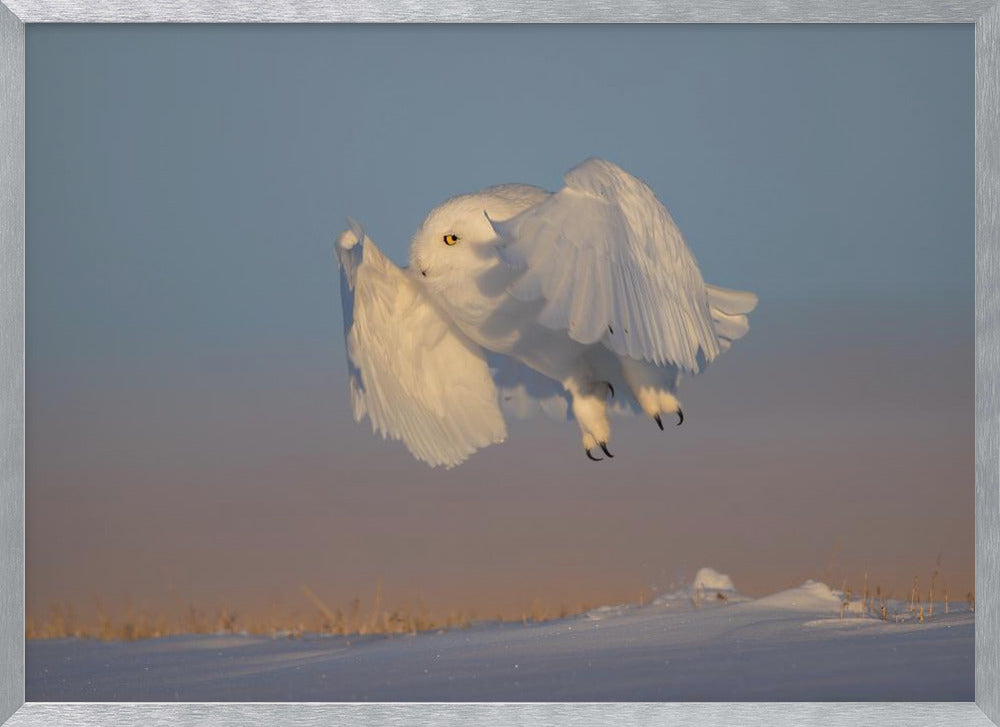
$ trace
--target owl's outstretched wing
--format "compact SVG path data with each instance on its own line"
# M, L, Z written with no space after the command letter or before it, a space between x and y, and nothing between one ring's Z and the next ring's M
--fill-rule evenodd
M401 440L415 457L433 466L454 467L478 449L506 439L506 426L497 402L498 395L482 350L459 332L426 296L418 282L386 258L354 222L351 229L341 234L336 247L341 269L341 292L350 376L350 392L355 420L359 421L367 414L374 430L384 437Z
M567 172L563 189L512 219L492 224L500 239L498 247L502 260L523 271L509 290L518 300L545 300L538 320L548 328L567 331L572 338L587 345L600 342L618 354L696 372L717 356L747 320L715 321L712 302L695 260L667 210L645 184L610 162L593 157ZM743 312L752 308L757 299L752 294L732 291L730 297L739 298L729 306ZM726 323L726 337L719 329Z

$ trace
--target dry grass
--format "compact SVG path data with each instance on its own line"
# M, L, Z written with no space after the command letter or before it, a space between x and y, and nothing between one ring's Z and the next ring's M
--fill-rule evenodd
M891 612L893 599L891 593L885 593L881 585L877 582L872 596L870 573L865 571L863 580L864 586L860 600L855 601L853 592L846 578L842 583L840 617L844 618L846 614L871 615L888 622L891 615L893 622L900 623L912 618L921 623L933 620L935 613L935 596L939 593L937 585L940 575L941 558L940 554L930 576L926 599L921 590L919 575L913 576L911 589L905 601L897 602L898 612ZM945 614L949 614L951 610L947 581L944 580L942 597ZM966 597L969 612L974 612L975 602L974 594L971 590Z
M382 583L378 582L371 606L366 608L357 596L343 608L331 607L308 584L302 584L300 590L309 609L291 614L273 606L261 617L245 619L225 602L209 613L191 605L178 605L177 612L171 615L144 610L138 611L129 605L119 617L111 616L100 601L95 601L94 610L86 620L77 618L69 603L55 603L41 618L29 617L26 622L26 639L80 638L107 641L128 641L184 634L234 633L294 638L310 633L350 636L374 634L389 635L461 629L467 628L476 618L475 612L455 609L439 615L429 613L422 598L415 604L386 608L383 604ZM534 600L530 608L523 611L520 621L525 625L573 616L590 609L584 602L572 608L566 605L550 608ZM504 617L498 614L495 620L502 622Z
M274 606L260 616L245 618L224 602L210 612L176 601L173 615L126 607L120 615L112 616L100 600L95 600L93 610L85 619L78 618L70 603L55 603L40 617L29 617L26 622L26 639L82 638L106 641L127 641L185 634L236 633L296 638L307 633L329 634L347 636L409 634L467 628L477 618L473 611L451 610L444 614L430 614L422 598L414 604L386 608L383 604L383 588L379 580L370 607L355 596L344 608L331 606L306 583L300 587L305 610L290 612ZM840 615L870 615L886 621L931 620L935 617L935 598L940 571L940 560L931 573L925 604L918 576L914 576L908 599L896 601L866 569L862 578L863 588L856 593L846 579L842 582ZM524 626L579 615L592 607L583 602L571 607L564 604L554 609L535 599L521 611L519 620ZM692 596L693 607L699 608L710 598L699 587ZM947 582L943 583L943 610L946 615L952 610ZM652 602L652 594L644 589L637 593L639 606ZM966 596L969 612L975 611L975 595L971 589ZM716 594L715 599L724 602L729 600L724 594ZM503 623L504 617L498 613L493 619Z

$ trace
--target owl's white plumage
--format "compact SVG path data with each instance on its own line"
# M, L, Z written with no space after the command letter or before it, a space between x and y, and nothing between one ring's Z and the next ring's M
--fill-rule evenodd
M352 404L357 421L367 415L380 435L402 440L414 456L432 465L455 466L477 449L506 439L506 428L501 408L518 417L542 412L558 418L575 417L588 456L601 449L610 457L608 409L640 410L662 426L662 415L681 413L675 394L681 371L696 373L748 331L747 315L757 303L754 294L708 286L669 213L645 184L609 162L594 158L567 172L564 188L554 194L530 185L504 185L452 198L431 212L412 239L409 267L400 269L385 257L355 222L338 240Z

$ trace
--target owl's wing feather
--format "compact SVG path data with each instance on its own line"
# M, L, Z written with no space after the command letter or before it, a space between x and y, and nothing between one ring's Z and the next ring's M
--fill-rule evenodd
M401 440L415 457L433 466L454 467L478 449L506 439L506 425L498 405L498 395L482 350L458 331L424 293L418 281L383 255L356 223L351 222L351 229L341 234L336 248L341 270L341 290L350 380L350 393L355 421L369 416L373 430L387 438Z
M714 329L719 339L721 350L728 350L733 341L743 337L749 330L748 314L757 306L757 296L748 292L727 289L707 284L706 288Z
M519 300L545 300L538 320L548 328L567 331L572 338L587 345L600 342L618 354L697 372L729 345L720 339L701 272L670 215L645 184L610 162L593 157L569 171L564 178L566 186L539 204L506 221L492 223L500 239L498 249L502 259L522 272L508 291Z

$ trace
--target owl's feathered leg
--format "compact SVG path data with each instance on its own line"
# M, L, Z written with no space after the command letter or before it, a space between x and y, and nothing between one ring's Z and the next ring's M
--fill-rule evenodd
M676 367L669 366L661 367L625 356L619 356L623 376L631 389L642 410L657 423L660 429L664 429L662 414L674 414L678 417L677 425L683 424L684 415L679 401L675 395L679 381L679 373Z
M580 427L583 447L588 458L596 462L603 458L593 456L593 452L599 449L610 459L614 456L608 448L611 433L610 424L607 414L607 402L613 391L610 382L595 379L593 369L581 358L574 367L572 373L561 383L570 395L573 414Z

